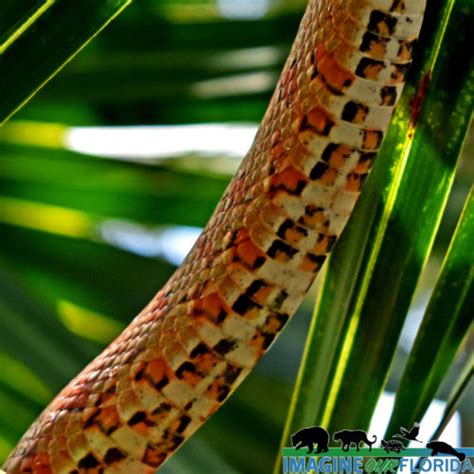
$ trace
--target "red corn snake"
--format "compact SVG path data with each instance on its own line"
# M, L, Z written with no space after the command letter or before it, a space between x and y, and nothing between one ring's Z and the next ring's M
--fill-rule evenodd
M250 371L297 308L346 223L382 141L403 86L404 78L423 19L424 0L310 0L292 49L252 147L220 201L210 221L183 264L127 329L59 394L26 433L4 466L8 473L152 473L215 412Z

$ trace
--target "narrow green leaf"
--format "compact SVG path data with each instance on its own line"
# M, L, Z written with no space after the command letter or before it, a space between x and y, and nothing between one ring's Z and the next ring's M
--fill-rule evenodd
M58 390L68 381L71 375L78 372L89 359L91 354L86 351L84 345L71 333L67 331L48 308L31 297L23 288L16 284L14 279L2 269L0 273L0 345L3 350L33 371L51 389Z
M129 4L131 0L83 0L79 1L61 0L40 0L36 9L26 8L23 4L24 14L20 20L12 18L12 27L3 26L3 31L9 33L1 36L0 51L0 91L2 91L2 100L0 104L0 123L7 119L27 101L82 48L124 8ZM11 2L7 2L7 11L12 9Z
M295 389L282 443L287 445L289 434L304 426L322 424L332 432L342 428L366 428L385 382L404 321L417 283L430 251L453 179L454 172L472 111L473 74L463 52L469 38L468 27L473 9L466 0L454 1L439 0L429 2L416 62L379 157L346 230L335 250L319 297Z
M458 405L462 400L468 389L469 388L474 376L474 369L472 355L466 359L464 370L462 370L457 382L454 385L454 387L447 399L446 406L439 424L432 436L432 439L438 439L441 435L455 412Z
M21 24L26 22L26 18L33 16L39 9L44 8L45 1L31 0L3 0L0 6L0 45L4 45L14 34L17 30L21 28Z
M474 233L474 195L471 191L454 235L435 288L430 300L399 386L392 415L387 432L389 436L398 430L399 425L409 426L422 419L461 347L471 325L474 308L474 262L472 248L472 240Z

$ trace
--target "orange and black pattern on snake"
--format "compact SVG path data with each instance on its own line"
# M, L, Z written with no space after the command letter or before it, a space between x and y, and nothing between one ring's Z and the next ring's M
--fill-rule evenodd
M252 147L215 210L213 216L183 264L127 329L61 392L27 432L5 464L7 473L152 473L213 414L256 364L297 308L348 220L386 131L401 91L421 24L424 7L424 0L310 0L290 55Z

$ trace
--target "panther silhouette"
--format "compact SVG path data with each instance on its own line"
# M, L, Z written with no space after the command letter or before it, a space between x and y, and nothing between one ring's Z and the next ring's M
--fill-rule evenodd
M372 449L372 445L376 442L377 438L374 434L373 441L369 441L368 437L366 432L362 430L343 430L335 433L333 436L334 441L341 441L342 451L348 451L353 442L356 446L357 451L359 451L359 446L362 442L368 445L370 450Z
M312 453L314 449L314 445L316 444L318 449L317 449L316 453L327 452L328 450L329 439L329 435L327 431L323 428L318 426L314 426L301 429L295 433L291 435L291 440L292 444L295 449L299 449L306 446L308 449L308 454Z

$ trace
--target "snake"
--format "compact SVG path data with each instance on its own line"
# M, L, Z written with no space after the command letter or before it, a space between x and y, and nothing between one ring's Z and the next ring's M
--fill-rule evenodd
M61 474L98 473L153 473L223 404L265 353L294 314L331 251L350 216L385 135L404 84L422 24L426 0L309 0L293 45L253 143L199 238L179 268L127 328L96 358L60 392L26 432L3 466L7 473Z

